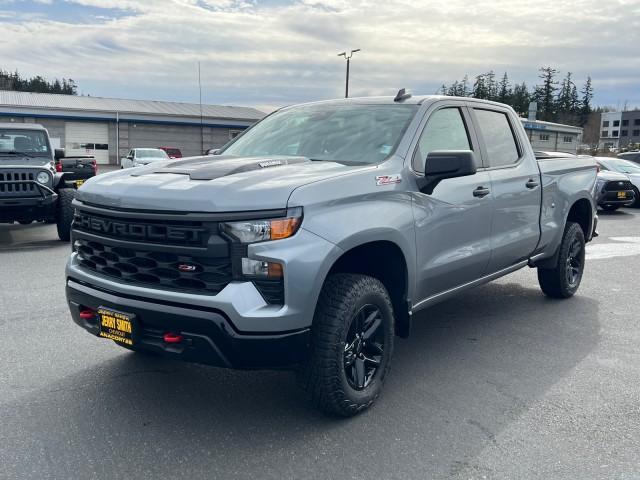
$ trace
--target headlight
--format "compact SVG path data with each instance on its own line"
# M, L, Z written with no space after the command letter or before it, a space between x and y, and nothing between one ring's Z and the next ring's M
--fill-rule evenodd
M245 244L272 240L284 239L293 236L297 231L302 221L302 207L298 207L287 210L287 217L282 218L222 223L221 226L222 231L240 242Z
M38 173L36 177L37 182L41 183L42 184L46 184L48 183L50 179L50 175L46 172L42 171Z

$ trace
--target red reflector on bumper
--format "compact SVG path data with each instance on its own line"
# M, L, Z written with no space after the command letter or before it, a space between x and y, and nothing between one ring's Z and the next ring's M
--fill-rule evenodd
M173 344L182 342L183 338L182 335L170 332L171 333L168 333L164 334L163 338L165 343L173 343Z
M82 310L81 310L79 315L81 319L87 320L91 320L92 319L96 316L96 312L94 310L84 309Z

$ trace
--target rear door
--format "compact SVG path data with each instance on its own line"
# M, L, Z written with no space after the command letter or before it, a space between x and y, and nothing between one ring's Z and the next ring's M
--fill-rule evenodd
M481 105L471 109L488 173L490 177L495 210L491 226L492 252L487 273L497 272L528 258L534 250L539 240L540 234L539 220L541 200L540 176L537 162L524 147L523 140L518 133L518 125L514 124L516 120L507 108Z
M465 103L452 101L444 103L429 114L413 153L412 168L418 177L424 175L425 160L429 152L439 150L474 150L479 169L475 175L442 180L429 195L419 191L412 196L415 222L417 261L417 284L418 296L417 303L428 298L480 278L485 274L491 251L490 232L493 203L489 174L482 167L482 158Z

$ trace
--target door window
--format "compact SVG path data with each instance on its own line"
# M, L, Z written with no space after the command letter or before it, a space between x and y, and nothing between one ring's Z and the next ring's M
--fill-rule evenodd
M511 165L516 163L519 158L519 154L516 141L510 124L507 115L501 112L487 110L475 109L475 114L477 118L479 129L483 137L487 151L489 167L498 167Z
M424 172L425 162L427 156L431 151L448 150L472 150L466 126L461 112L459 108L443 108L433 113L430 117L427 124L420 137L416 151L413 158L413 169L418 172Z

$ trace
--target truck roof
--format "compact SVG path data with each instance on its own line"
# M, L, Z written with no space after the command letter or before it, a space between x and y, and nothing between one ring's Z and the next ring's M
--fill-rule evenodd
M458 100L493 105L504 107L506 105L497 102L486 100L477 99L469 97L463 97L436 95L413 95L396 102L394 96L381 96L359 97L355 97L317 101L304 103L303 105L325 104L329 105L352 104L411 104L420 105L427 101L448 100Z
M43 126L38 124L32 123L0 123L0 129L26 130L47 130Z

